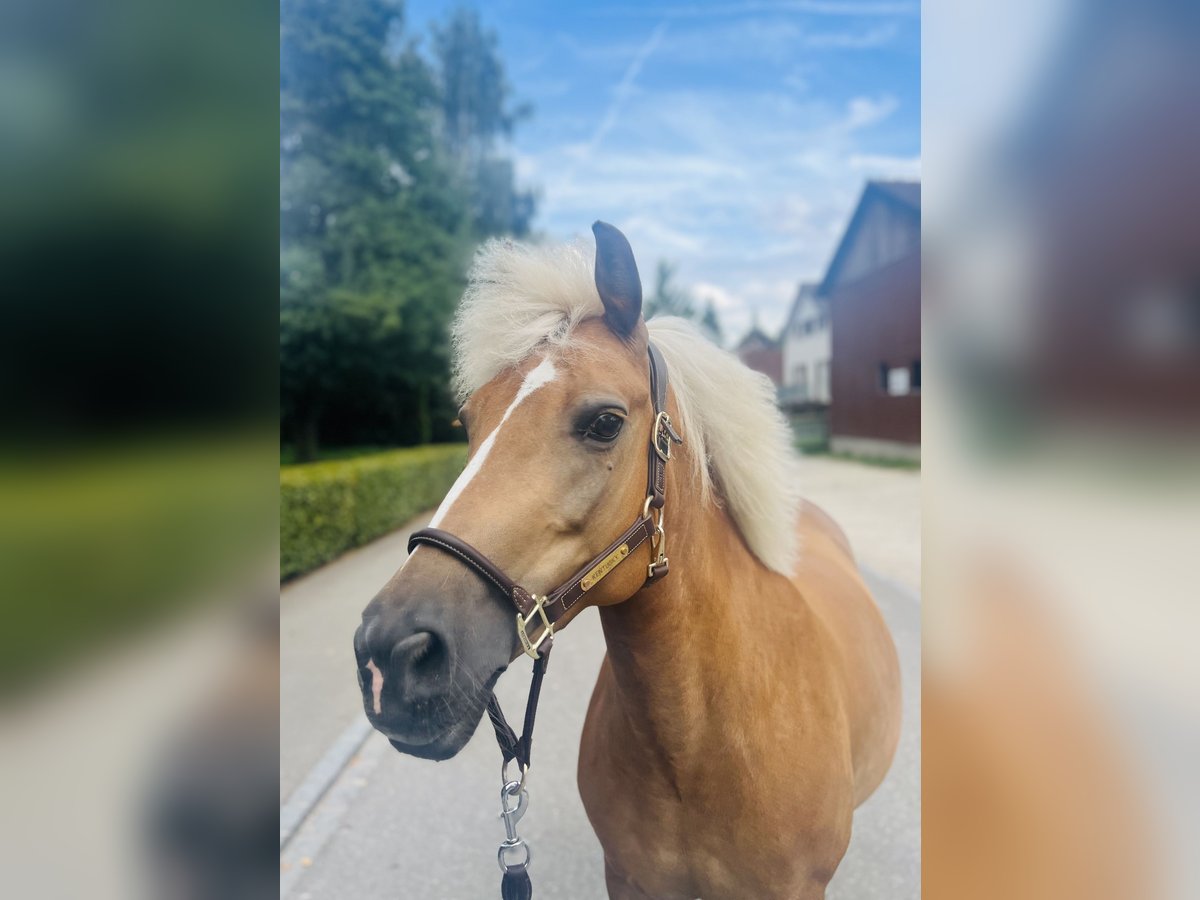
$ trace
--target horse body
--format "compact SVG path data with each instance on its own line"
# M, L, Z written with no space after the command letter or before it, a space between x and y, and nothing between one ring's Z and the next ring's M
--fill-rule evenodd
M889 766L899 733L898 671L894 647L872 599L861 582L844 536L824 513L807 503L798 521L801 559L791 580L765 568L742 543L726 514L719 508L674 511L672 576L624 603L600 609L608 650L589 707L581 742L578 782L587 813L604 849L609 892L613 898L820 898L848 844L853 809L875 789ZM687 486L672 487L671 497L687 496Z
M628 243L615 228L597 223L595 265L578 247L540 248L496 242L482 249L455 325L456 379L470 436L470 462L434 517L438 541L419 548L367 606L353 641L365 714L399 751L430 759L453 757L474 733L497 678L534 638L518 623L534 620L521 605L571 583L582 590L536 640L571 641L557 633L589 605L598 608L608 647L583 730L578 779L585 807L605 852L608 889L614 898L821 898L848 844L853 810L876 788L890 764L899 729L899 682L895 649L842 534L824 512L801 502L789 430L775 406L773 385L677 319L644 323L638 271ZM668 412L684 440L668 466L659 428ZM650 342L670 373L667 397L651 390ZM657 500L653 532L608 551L617 537L644 527Z

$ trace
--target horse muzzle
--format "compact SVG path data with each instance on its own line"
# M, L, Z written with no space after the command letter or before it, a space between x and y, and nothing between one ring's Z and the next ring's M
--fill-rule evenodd
M416 608L391 609L373 605L365 613L353 640L364 710L372 726L385 735L399 751L423 758L444 759L454 756L465 744L477 726L495 683L507 663L507 646L498 654L472 652L471 640L435 615L423 614Z

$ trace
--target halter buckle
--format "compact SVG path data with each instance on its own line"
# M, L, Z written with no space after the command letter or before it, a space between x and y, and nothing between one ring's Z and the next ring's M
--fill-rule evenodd
M682 439L678 436L674 430L668 413L664 410L657 413L652 432L652 444L655 454L665 463L671 459L671 443L682 443Z
M532 593L531 598L534 602L534 608L525 617L519 611L516 615L517 632L525 653L535 660L540 658L538 650L545 641L553 635L554 627L547 616L543 605L548 601L548 597L544 595L540 597ZM530 638L527 631L528 626L533 621L535 616L540 616L543 626L542 631L535 640Z
M657 555L648 566L647 577L648 581L654 581L666 575L669 567L669 561L665 553L665 544L664 511L659 507L657 514L654 533L651 539L651 549Z

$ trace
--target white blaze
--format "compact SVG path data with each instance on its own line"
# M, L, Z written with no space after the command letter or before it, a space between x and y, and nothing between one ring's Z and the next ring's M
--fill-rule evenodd
M384 682L384 676L373 660L368 660L367 667L372 675L372 683L373 707L376 715L381 714L381 694Z
M497 426L483 441L475 455L453 485L430 522L430 527L437 527L473 478L478 474L495 442L501 428L517 407L521 403L536 390L554 380L557 374L554 366L548 357L526 375L519 390Z

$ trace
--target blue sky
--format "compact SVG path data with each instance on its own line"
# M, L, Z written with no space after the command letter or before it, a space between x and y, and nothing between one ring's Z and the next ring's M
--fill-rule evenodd
M542 196L534 229L554 240L586 235L597 217L619 226L631 240L648 289L659 258L677 263L679 280L699 300L714 299L729 343L742 335L756 314L764 329L779 329L798 283L821 276L866 178L918 178L920 165L920 4L847 0L753 0L701 3L674 0L596 5L505 0L477 5L486 24L496 29L517 100L532 102L535 114L518 129L512 146L522 184L537 188ZM407 5L410 33L459 4L451 0L415 0Z

